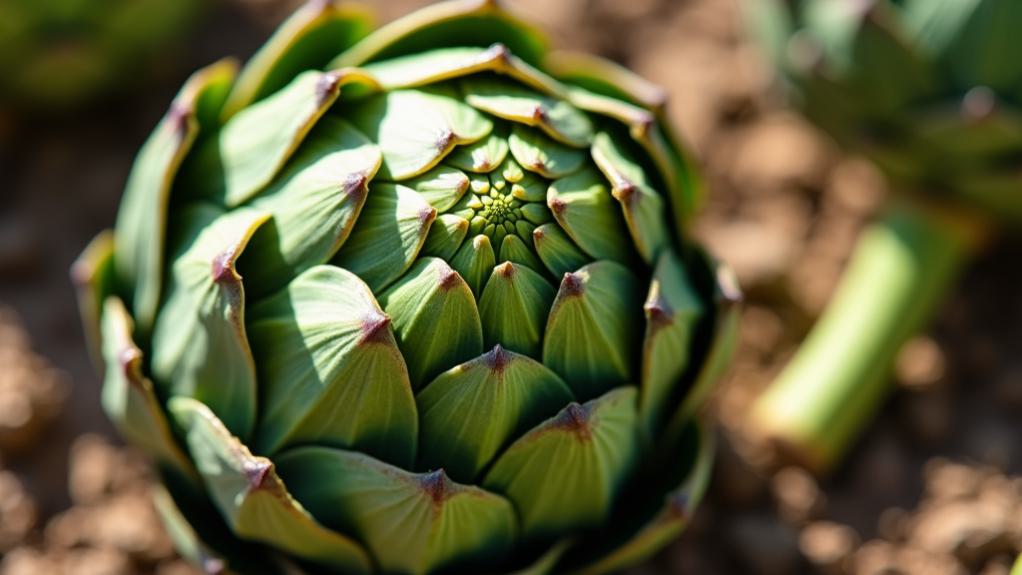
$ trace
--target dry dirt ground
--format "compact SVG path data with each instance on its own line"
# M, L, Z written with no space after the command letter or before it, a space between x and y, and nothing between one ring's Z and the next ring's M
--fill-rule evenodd
M970 265L929 332L911 343L899 361L895 396L842 467L820 482L799 469L778 464L744 440L743 425L747 405L782 365L827 300L858 232L887 196L883 179L865 161L840 154L827 140L782 107L769 89L770 79L741 35L733 0L520 0L519 5L553 31L557 45L596 51L624 63L665 86L672 96L670 113L704 165L710 192L696 234L737 270L748 299L735 366L715 397L711 411L720 423L720 451L711 492L685 537L634 573L782 575L792 573L886 575L1007 574L1012 556L1022 548L1022 309L1022 240L1006 232ZM179 52L176 64L163 67L132 95L77 115L61 118L0 114L0 170L9 186L0 194L0 527L0 575L184 575L192 569L175 558L148 501L148 473L137 455L118 447L98 407L99 385L83 349L66 269L93 232L110 225L131 157L189 69L225 53L250 54L281 7L270 0L248 0L253 12L236 7L218 12ZM384 16L394 15L423 1L381 1Z

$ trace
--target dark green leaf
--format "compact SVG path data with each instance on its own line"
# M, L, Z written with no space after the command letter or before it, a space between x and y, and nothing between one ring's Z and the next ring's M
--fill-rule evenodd
M565 274L572 273L593 260L579 249L557 224L551 223L538 226L532 233L535 248L538 255L552 275L556 277L561 277Z
M458 484L448 479L442 470L423 474L414 474L358 453L319 447L304 447L282 454L279 459L280 473L288 482L298 499L316 512L316 516L326 524L354 534L368 546L386 573L424 574L445 568L491 565L499 561L510 549L516 538L517 523L513 507L506 499L476 487Z
M257 53L249 60L238 79L224 108L224 118L228 118L242 109L282 88L301 72L311 69L322 69L329 60L369 34L372 29L372 18L365 8L354 5L328 2L308 2L283 23Z
M490 240L486 235L476 235L469 241L465 241L450 261L451 266L465 279L474 294L479 298L496 262L496 255Z
M380 295L380 302L393 321L395 335L407 363L413 386L416 390L440 373L453 366L479 355L482 351L482 329L476 304L468 285L445 261L434 258L419 259L399 282Z
M519 513L523 536L528 539L547 539L576 530L600 526L609 516L620 489L632 471L639 447L637 428L637 393L635 387L622 387L583 405L572 403L555 416L521 437L500 456L483 481L483 486L511 499Z
M695 288L683 263L677 255L668 250L661 255L654 272L645 305L646 319L646 329L643 347L640 407L640 415L649 432L653 432L662 419L672 393L681 387L681 379L689 364L693 343L692 339L699 321L704 313L704 303Z
M485 343L488 347L499 344L511 350L534 357L540 357L541 341L546 323L556 292L545 278L525 265L508 262L496 266L478 303L484 329ZM516 238L508 235L505 242Z
M334 259L334 263L358 275L375 292L382 290L399 278L417 257L424 243L437 212L425 199L413 190L402 185L380 183L370 186L369 197L352 233L344 247Z
M265 402L255 442L258 452L270 455L291 444L314 443L357 449L399 465L411 466L416 452L417 416L407 369L390 328L390 322L366 285L351 272L331 266L316 266L299 276L282 292L252 309L249 325L253 349L258 357L260 390Z
M416 401L422 417L420 467L428 469L443 469L452 477L463 482L472 483L478 474L502 448L529 429L555 414L574 399L567 385L554 373L535 360L506 350L497 345L490 352L441 374L416 396Z
M372 569L371 559L358 543L341 534L323 527L291 495L275 471L273 463L262 457L256 457L226 429L221 421L203 403L187 398L173 398L168 405L175 422L184 430L187 445L214 502L231 529L238 537L267 544L305 560L329 566L346 573L366 573Z
M565 275L551 310L544 337L543 362L566 380L578 397L584 400L595 397L618 385L628 383L636 373L635 343L638 339L637 328L642 308L639 282L628 269L614 262L602 260L585 266L574 272Z
M289 280L310 267L328 262L346 241L360 213L368 195L368 184L380 166L381 158L379 150L347 122L327 116L319 122L280 177L253 202L253 206L271 213L274 219L256 234L240 267L246 274L246 286L263 294L279 290Z

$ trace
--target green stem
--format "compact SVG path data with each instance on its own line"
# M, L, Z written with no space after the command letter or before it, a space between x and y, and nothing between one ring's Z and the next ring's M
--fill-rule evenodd
M753 404L753 426L787 455L821 473L835 464L872 418L889 391L890 371L901 346L927 324L978 239L976 223L962 216L919 205L902 204L895 206L862 234L848 268L828 308L776 382Z

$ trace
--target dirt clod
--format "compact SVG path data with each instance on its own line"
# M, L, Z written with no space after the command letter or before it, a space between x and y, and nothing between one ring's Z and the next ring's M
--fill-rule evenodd
M13 310L0 305L0 455L12 457L22 454L32 447L47 424L57 416L69 391L66 375L52 366L47 360L32 351L29 337Z

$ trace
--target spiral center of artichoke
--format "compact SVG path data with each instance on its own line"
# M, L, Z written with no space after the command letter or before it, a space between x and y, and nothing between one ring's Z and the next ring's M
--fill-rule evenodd
M470 231L473 236L485 235L498 252L505 238L510 235L518 235L527 246L532 247L532 232L538 224L553 219L545 202L545 193L537 194L536 190L545 190L549 183L533 175L528 175L513 161L509 160L488 174L478 174L472 181L466 204L472 212L470 219Z
M488 182L481 180L474 185L472 191L473 195L472 204L478 206L474 232L486 235L498 246L506 235L516 233L516 223L520 221L525 222L525 217L521 208L529 202L523 200L527 193L520 183L522 172L509 169L502 171L496 171L490 174ZM544 204L538 204L545 211Z

